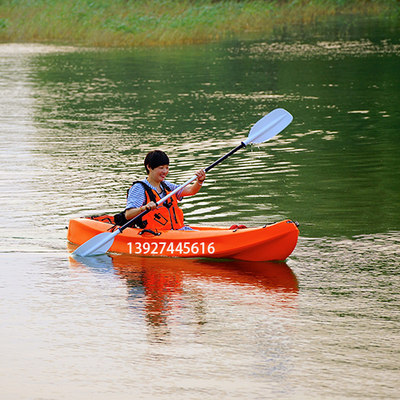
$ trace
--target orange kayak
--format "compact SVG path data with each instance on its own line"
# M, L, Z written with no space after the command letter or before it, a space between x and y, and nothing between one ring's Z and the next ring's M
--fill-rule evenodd
M122 253L140 256L194 257L223 258L251 261L281 261L286 259L293 251L297 243L299 232L296 223L290 220L285 220L261 227L240 229L232 229L216 227L201 227L191 226L193 230L186 231L178 230L172 230L155 232L138 228L128 228L116 236L109 252ZM75 245L81 245L96 235L114 229L113 217L109 215L105 215L97 217L70 219L68 231L68 240Z

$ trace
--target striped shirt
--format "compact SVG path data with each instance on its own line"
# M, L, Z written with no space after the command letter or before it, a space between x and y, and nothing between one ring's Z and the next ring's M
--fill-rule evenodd
M146 204L146 200L145 191L142 184L136 182L130 189L128 195L126 209L137 208L142 206ZM165 183L171 191L179 187L179 185L174 184L164 180ZM143 179L143 182L147 184L150 188L158 192L156 188L150 184L147 179ZM182 189L176 193L177 199L180 200L182 199ZM162 199L166 194L164 189L160 196Z

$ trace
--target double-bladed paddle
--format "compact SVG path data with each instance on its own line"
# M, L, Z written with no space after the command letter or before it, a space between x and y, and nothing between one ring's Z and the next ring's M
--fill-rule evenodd
M279 133L289 125L293 119L292 115L284 109L278 108L269 113L254 124L249 133L248 138L235 148L204 169L207 172L240 149L250 144L258 144L267 141ZM151 210L146 210L127 222L122 226L112 232L105 232L97 235L85 242L74 251L72 255L83 256L91 256L104 254L109 250L113 243L116 236L121 233L141 217L148 213ZM198 178L194 175L193 177L159 200L156 204L158 206Z

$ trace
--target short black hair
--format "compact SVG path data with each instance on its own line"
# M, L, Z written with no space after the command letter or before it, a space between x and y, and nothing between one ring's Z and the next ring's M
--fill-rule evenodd
M169 165L169 159L166 153L160 150L156 150L149 152L146 156L144 161L144 165L147 173L149 173L148 167L147 166L151 167L153 169L159 167L157 166L165 165Z

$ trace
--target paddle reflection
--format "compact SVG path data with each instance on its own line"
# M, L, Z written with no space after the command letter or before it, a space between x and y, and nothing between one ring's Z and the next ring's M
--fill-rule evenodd
M131 308L135 310L142 309L148 324L157 335L162 335L169 332L169 324L178 316L182 316L190 308L192 322L200 326L207 322L207 305L212 297L217 299L232 296L238 302L243 301L246 294L265 301L269 310L291 309L295 307L298 290L298 283L295 275L285 262L254 262L226 260L159 258L134 257L127 255L105 255L97 257L81 257L71 258L71 266L84 266L97 273L110 273L119 277L125 282L128 290L128 295L127 299Z

